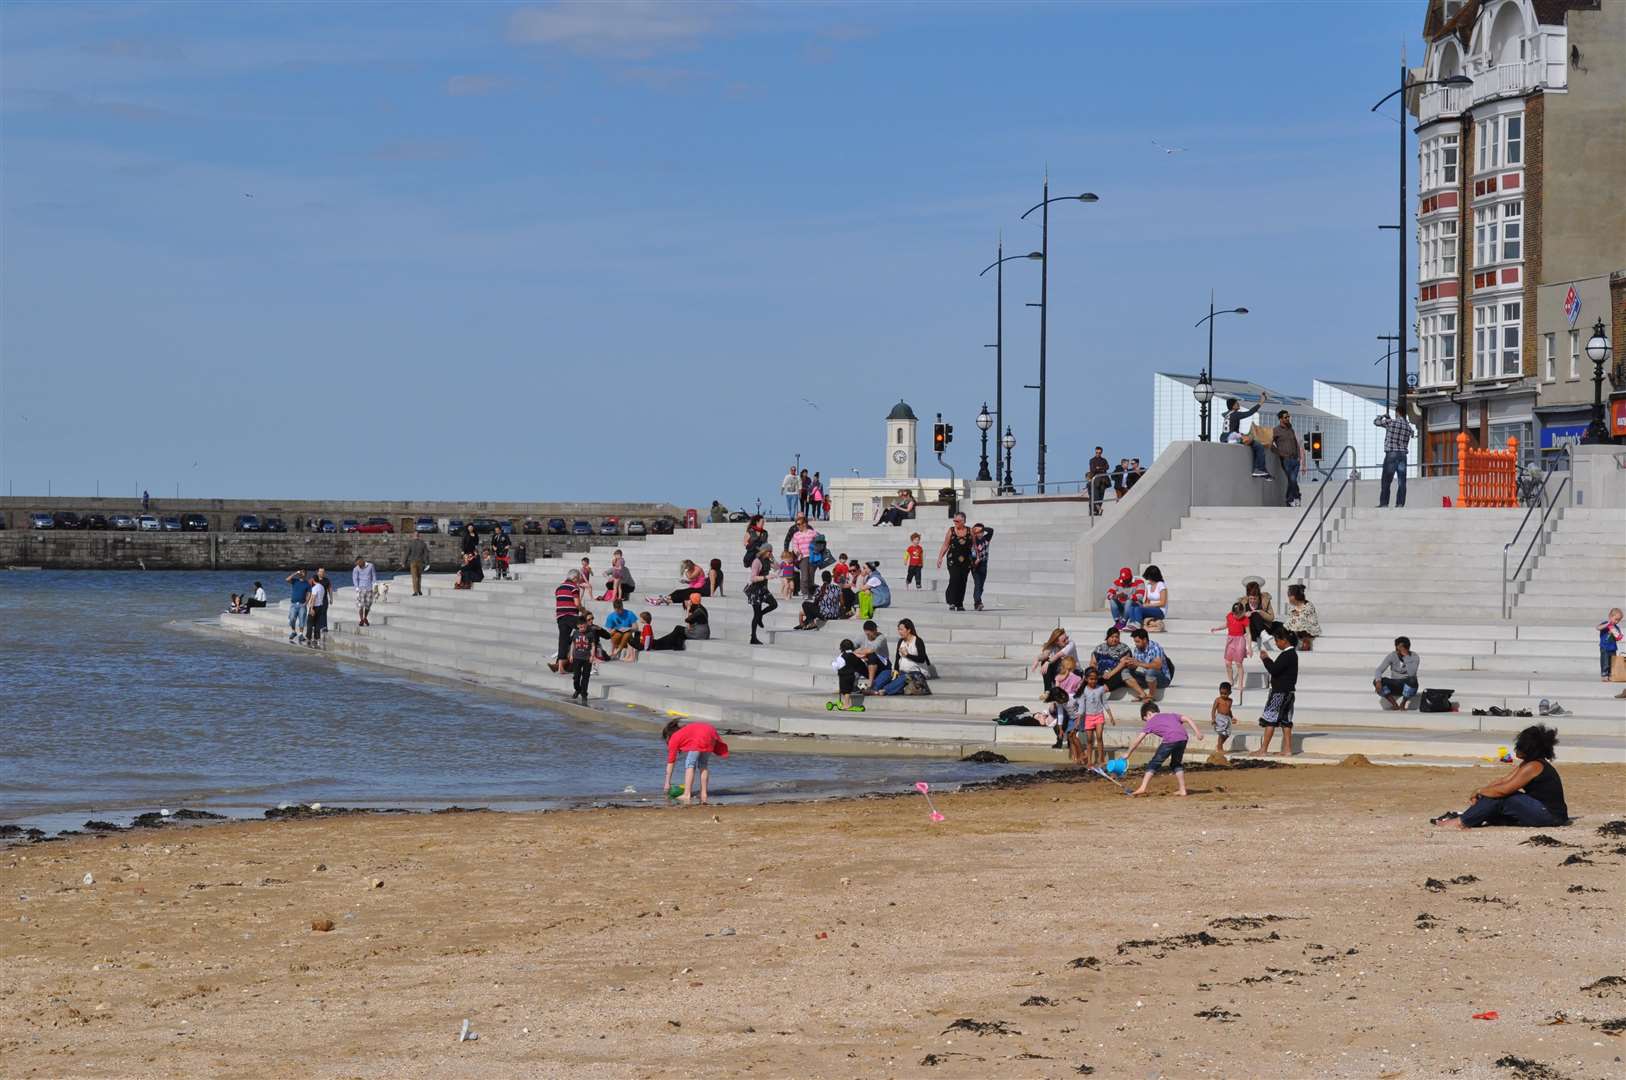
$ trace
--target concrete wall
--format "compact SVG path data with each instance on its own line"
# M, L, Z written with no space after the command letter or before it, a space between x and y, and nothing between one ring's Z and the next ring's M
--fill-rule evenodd
M1626 447L1607 445L1581 445L1572 449L1572 467L1573 505L1588 508L1626 508ZM1621 515L1622 534L1626 534L1626 512Z
M1099 609L1106 584L1122 566L1140 567L1172 533L1193 505L1238 506L1280 505L1282 481L1269 484L1251 477L1251 451L1243 446L1185 441L1172 443L1103 523L1080 534L1075 547L1075 600L1078 611ZM1306 500L1313 492L1306 486Z
M548 517L583 518L597 526L605 516L649 520L666 515L682 521L683 510L671 504L639 502L460 502L396 500L348 501L237 499L168 499L155 496L147 513L166 515L201 513L209 518L212 531L231 531L239 514L280 517L292 530L300 520L328 518L336 523L348 517L361 521L372 516L386 516L399 530L402 519L429 516L437 519L487 517L512 519L517 526L526 516L545 521ZM0 496L0 521L9 529L28 528L28 515L35 512L71 511L82 514L142 514L140 497L52 497ZM703 519L709 508L699 507Z

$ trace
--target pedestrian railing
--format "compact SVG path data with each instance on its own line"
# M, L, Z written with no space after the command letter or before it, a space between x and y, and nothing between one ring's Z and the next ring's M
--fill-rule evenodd
M1554 508L1558 506L1571 480L1570 450L1564 446L1561 454L1555 453L1545 464L1539 488L1513 537L1502 549L1502 617L1509 620L1512 616L1510 592L1512 584L1517 581L1533 554L1538 558L1544 551L1548 520ZM1510 553L1523 535L1538 507L1542 512L1517 566L1509 573ZM1547 488L1555 472L1562 472L1562 479L1550 498L1547 494Z
M1349 488L1359 474L1354 445L1346 445L1328 470L1329 476L1338 476L1346 455L1349 459L1349 469L1342 472L1343 478L1323 508L1312 533L1306 540L1285 576L1290 577L1297 572L1314 544L1318 555L1323 551L1325 540L1325 522L1345 490ZM1278 545L1277 555L1276 596L1280 602L1284 577L1283 566L1284 552L1303 528L1311 513L1327 494L1332 485L1330 481L1320 486L1315 495L1306 506L1294 528L1287 538ZM1356 496L1352 490L1351 501L1352 507Z

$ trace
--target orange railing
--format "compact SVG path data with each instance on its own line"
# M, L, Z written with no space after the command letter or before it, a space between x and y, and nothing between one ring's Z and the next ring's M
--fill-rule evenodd
M1516 437L1508 437L1506 450L1479 449L1470 447L1467 433L1459 433L1457 437L1459 494L1457 506L1470 508L1513 507L1518 506L1518 446Z

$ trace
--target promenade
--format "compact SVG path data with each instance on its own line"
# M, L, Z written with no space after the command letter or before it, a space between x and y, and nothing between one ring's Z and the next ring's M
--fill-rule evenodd
M1356 753L1387 761L1474 761L1490 757L1554 702L1564 761L1626 762L1626 706L1616 685L1599 682L1594 623L1616 601L1600 593L1599 582L1626 580L1619 510L1570 507L1554 512L1508 619L1501 617L1501 549L1523 510L1378 509L1340 505L1301 572L1325 632L1301 658L1294 748L1302 760L1334 760ZM949 612L940 597L948 575L931 564L946 523L929 508L902 529L822 521L832 551L882 563L894 601L875 618L892 641L898 618L913 619L941 675L927 697L866 698L864 714L830 713L835 686L829 666L841 637L860 638L858 621L832 623L821 631L793 631L800 604L782 601L761 647L748 645L750 608L740 595L743 526L709 524L626 548L639 590L628 608L642 611L644 595L670 590L679 560L721 558L729 579L723 596L707 599L713 636L680 652L646 653L635 663L605 663L592 683L593 713L660 721L673 713L786 739L786 745L815 750L828 742L957 757L987 749L1013 759L1062 763L1048 728L997 726L992 719L1011 705L1037 706L1043 689L1030 664L1053 627L1066 627L1086 655L1111 621L1100 602L1107 580L1080 580L1079 565L1102 556L1091 550L1156 511L1180 464L1160 461L1143 486L1093 524L1080 501L991 502L971 507L971 517L994 528L985 612ZM552 590L576 562L575 555L516 567L514 579L454 592L450 578L431 574L419 599L397 586L373 610L370 628L356 629L349 590L339 589L328 647L333 654L535 698L562 709L571 683L545 669L556 648ZM1175 683L1161 696L1168 708L1191 715L1211 740L1207 710L1225 673L1218 625L1250 572L1273 578L1278 541L1292 532L1303 511L1278 507L1195 505L1134 566L1159 565L1170 585L1171 617L1156 639L1177 663ZM1372 671L1402 633L1422 659L1422 687L1451 689L1458 712L1385 711L1372 690ZM1257 660L1250 661L1231 753L1257 748L1266 677ZM250 616L221 616L222 628L277 644L286 640L285 619L276 608ZM921 592L902 588L902 550L915 530L923 532L928 561ZM1106 729L1108 748L1125 746L1137 729L1134 702L1113 694L1117 726ZM653 607L657 634L676 624L681 608ZM601 573L616 545L606 542L590 554ZM784 525L769 530L778 546Z

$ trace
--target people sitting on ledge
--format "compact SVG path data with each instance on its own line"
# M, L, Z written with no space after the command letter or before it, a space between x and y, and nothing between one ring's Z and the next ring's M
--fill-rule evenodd
M908 489L900 489L897 497L878 512L872 526L888 525L901 526L904 520L913 515L916 508L916 501Z

